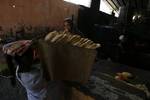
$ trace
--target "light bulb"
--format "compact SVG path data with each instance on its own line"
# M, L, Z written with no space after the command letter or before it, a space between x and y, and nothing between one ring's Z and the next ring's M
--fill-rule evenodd
M14 8L17 6L13 5L11 6Z

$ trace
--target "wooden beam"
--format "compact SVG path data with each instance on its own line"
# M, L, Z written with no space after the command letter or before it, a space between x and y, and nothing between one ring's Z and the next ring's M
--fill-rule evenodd
M109 0L106 0L107 3L115 10L117 10L117 8L113 2Z
M111 0L117 5L115 6L120 7L120 5L119 5L117 0Z
M119 6L113 1L115 0L111 0L111 1L117 9L118 10L119 10Z

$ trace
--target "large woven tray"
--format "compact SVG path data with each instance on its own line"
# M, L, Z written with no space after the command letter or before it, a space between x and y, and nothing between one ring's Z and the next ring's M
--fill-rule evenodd
M46 69L47 73L48 73L48 77L52 80L62 80L73 81L81 83L85 83L87 82L91 72L92 66L94 62L96 55L96 50L87 49L73 46L69 44L57 43L48 43L44 41L40 40L39 43L39 48L44 69Z

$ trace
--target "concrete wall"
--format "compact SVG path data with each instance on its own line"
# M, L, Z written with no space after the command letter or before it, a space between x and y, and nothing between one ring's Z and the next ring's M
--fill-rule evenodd
M47 26L60 28L62 27L63 19L68 16L71 16L72 14L76 16L78 12L78 6L72 4L66 3L62 0L0 0L0 26L4 27L5 28L12 27L18 23L19 23L27 25L38 26Z

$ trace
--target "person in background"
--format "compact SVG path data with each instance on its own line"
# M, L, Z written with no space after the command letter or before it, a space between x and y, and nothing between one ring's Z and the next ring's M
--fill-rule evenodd
M5 53L7 62L12 75L13 75L13 78L11 78L13 86L14 84L15 86L15 78L17 78L17 79L22 85L26 89L27 95L28 100L45 100L47 91L47 82L43 77L43 71L40 64L38 59L36 55L36 51L33 45L34 45L32 41L30 40L21 40L13 42L4 45L3 48L3 52Z
M65 18L64 21L64 33L70 32L71 34L73 31L73 22L71 18Z
M64 21L64 29L63 33L66 33L77 34L83 37L84 37L83 33L80 31L78 29L74 24L72 18L68 17L69 18L65 18Z

